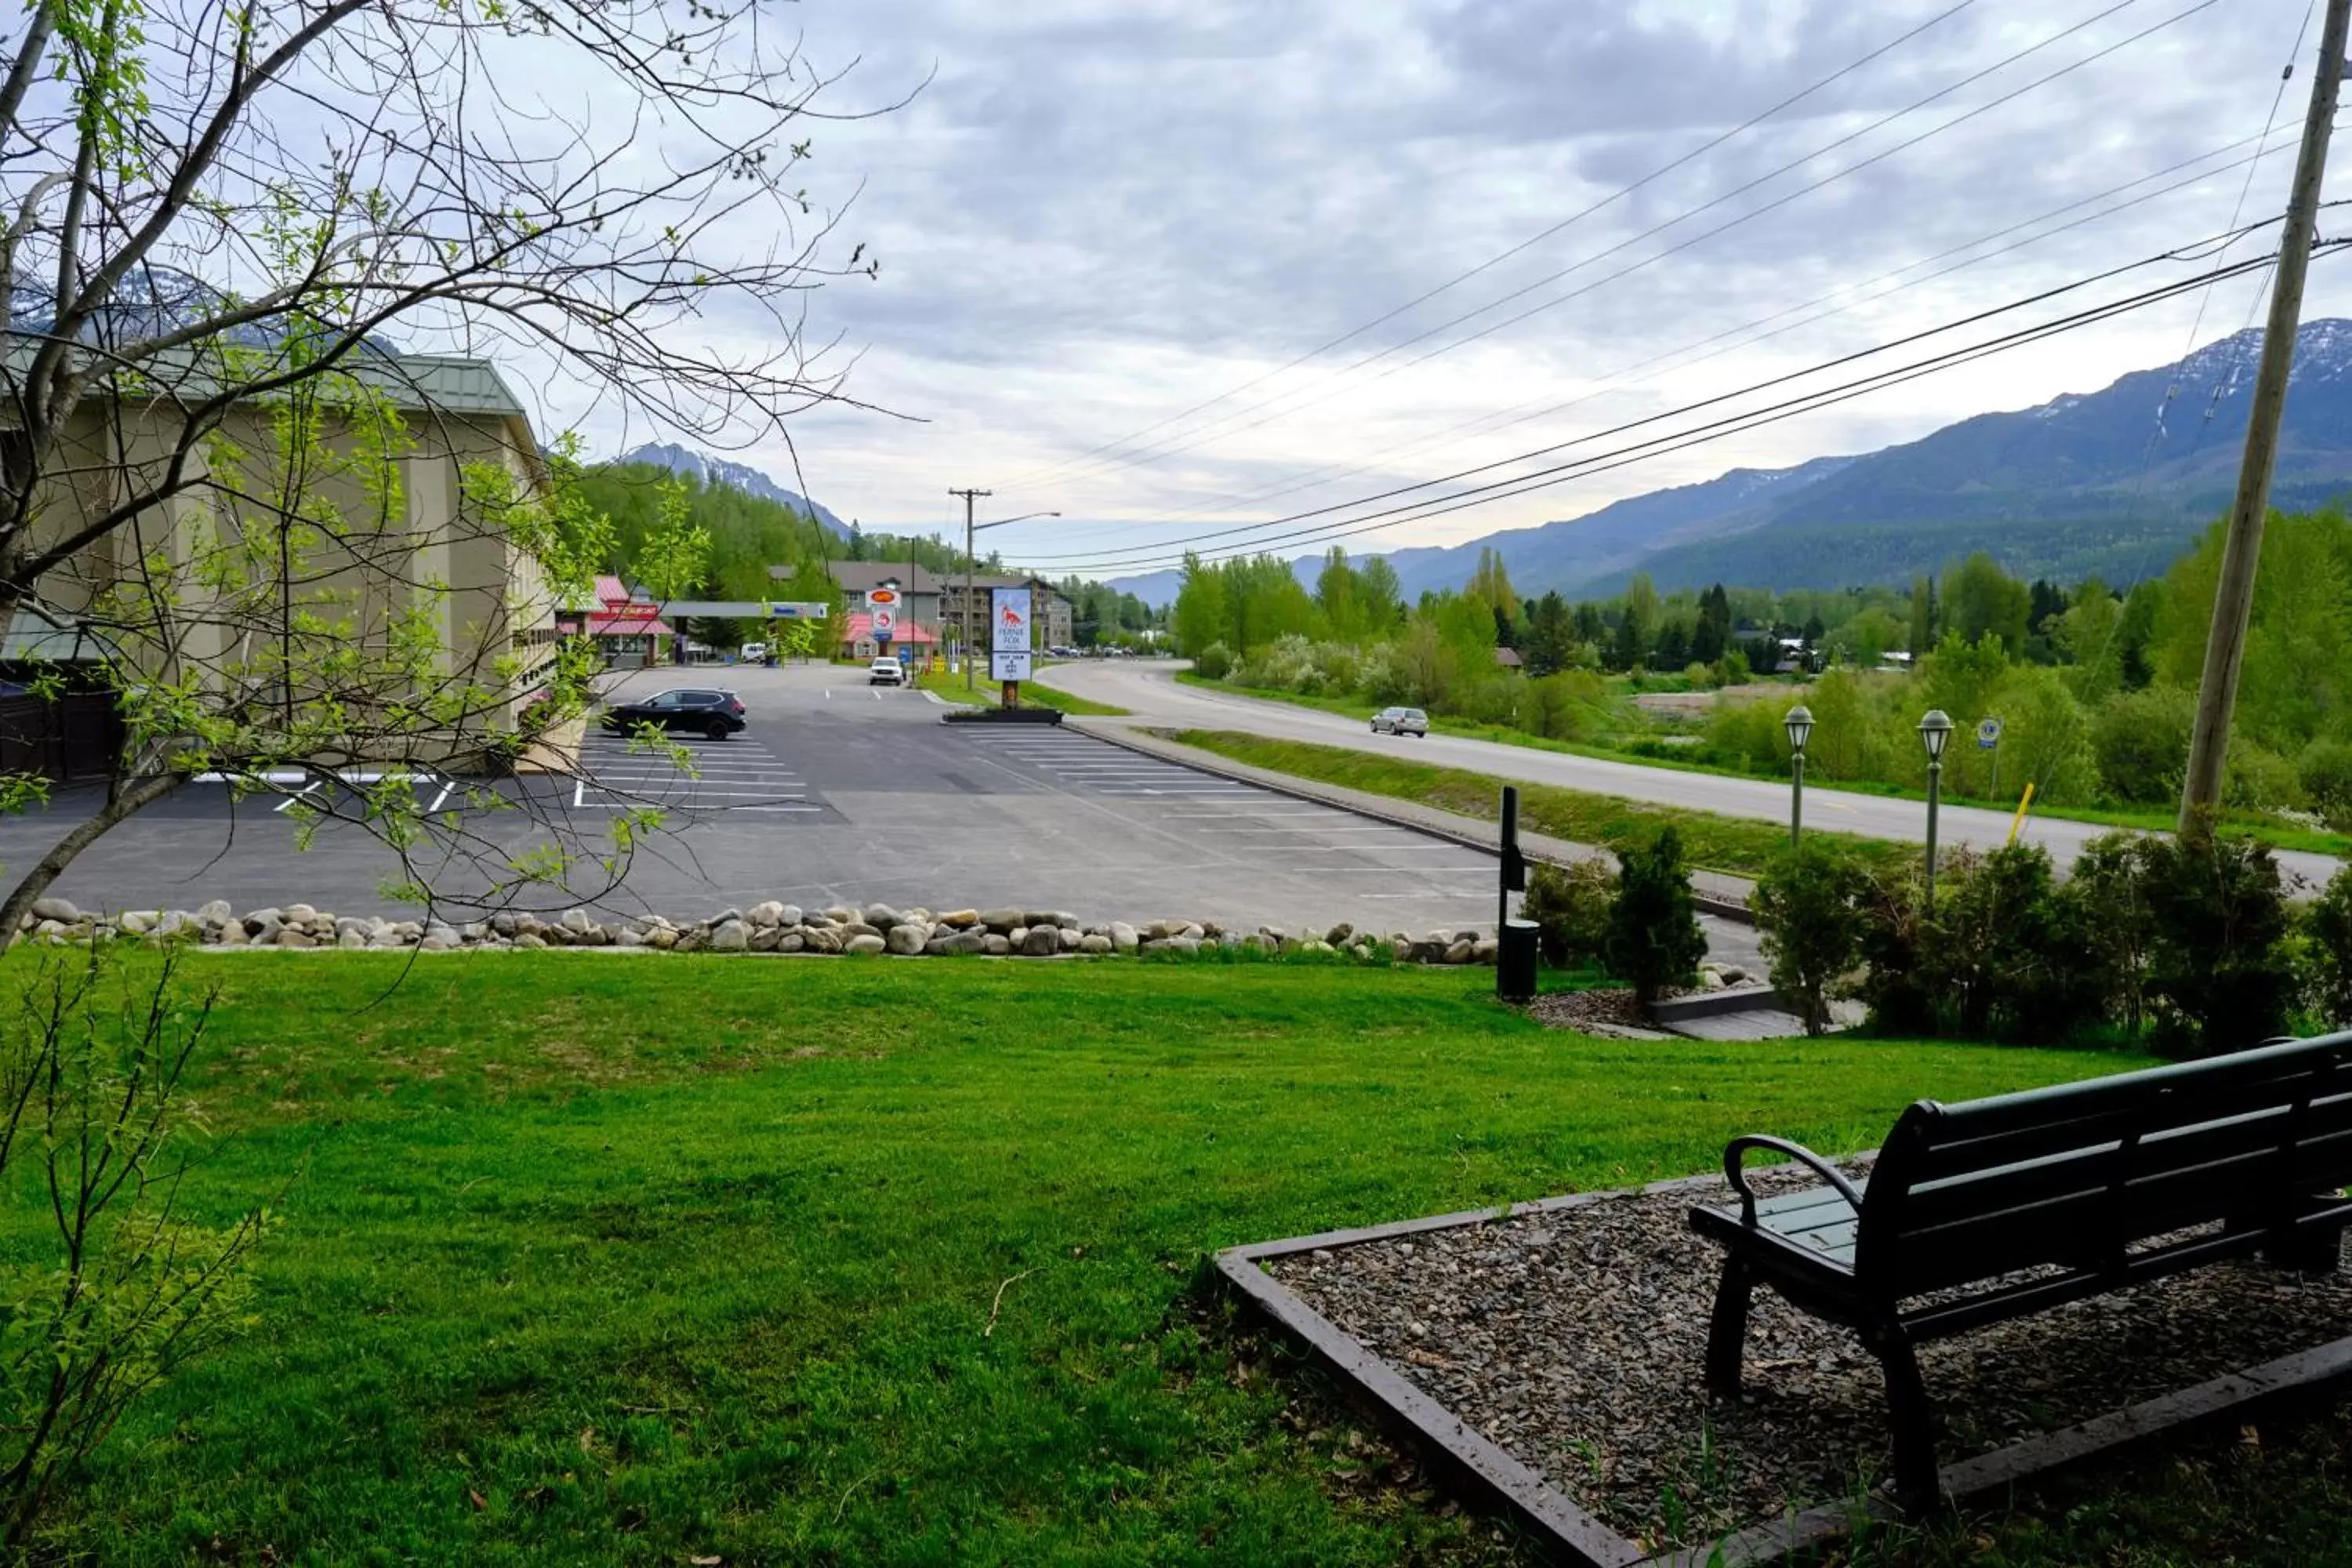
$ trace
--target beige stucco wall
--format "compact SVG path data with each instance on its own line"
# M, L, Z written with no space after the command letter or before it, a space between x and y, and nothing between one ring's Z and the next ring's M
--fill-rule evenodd
M268 408L250 405L233 410L219 435L234 449L215 474L198 455L187 471L201 482L82 549L41 583L45 599L63 610L86 609L99 595L137 579L144 562L160 563L174 573L173 591L184 608L175 650L156 659L182 675L191 663L216 670L236 663L233 627L206 616L209 591L192 570L198 556L251 528L259 557L270 557L277 531L275 504L241 500L232 492L241 485L291 489L320 510L311 571L291 589L295 600L364 645L384 640L390 616L405 605L425 605L433 616L442 675L491 688L500 694L496 723L510 724L553 660L553 601L534 561L490 527L460 516L461 470L473 462L502 466L526 493L540 481L535 443L526 422L513 416L408 413L397 503L387 514L355 472L306 472L296 484L268 455L276 447ZM126 475L158 475L181 426L169 407L86 407L73 426L40 510L37 535L46 541L66 539L127 491ZM348 458L350 433L330 430L323 445Z

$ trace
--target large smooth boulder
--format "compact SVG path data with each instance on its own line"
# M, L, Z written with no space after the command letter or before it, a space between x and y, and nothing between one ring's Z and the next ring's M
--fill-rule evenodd
M70 900L54 896L45 896L34 901L30 912L36 921L52 921L68 924L82 918L81 913Z
M1088 954L1105 954L1113 951L1113 943L1109 937L1096 932L1080 936L1076 951Z
M722 952L740 952L747 950L749 942L749 931L740 920L730 920L712 930L709 936L709 944L711 951Z
M1133 952L1139 944L1139 933L1133 925L1121 921L1113 921L1109 929L1109 938L1114 950L1122 952Z
M1001 934L1008 934L1015 928L1028 924L1021 910L1010 909L997 909L981 912L977 920L990 931Z
M1055 955L1062 951L1060 929L1050 924L1032 925L1028 931L1021 950L1024 956L1038 957Z
M890 925L884 938L887 951L902 955L915 955L923 952L928 932L915 924L900 922Z
M886 939L879 935L870 934L853 935L845 945L845 952L851 954L880 954L886 951Z

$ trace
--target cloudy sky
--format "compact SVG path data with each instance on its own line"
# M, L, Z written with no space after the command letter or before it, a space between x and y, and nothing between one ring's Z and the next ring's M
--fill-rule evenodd
M2306 36L2263 160L2251 163L2310 0L807 0L794 9L814 62L850 69L835 107L912 101L873 121L816 128L810 192L881 260L878 277L830 285L811 300L812 321L856 357L851 389L904 418L840 411L803 416L793 431L811 492L868 527L941 528L961 515L950 486L992 488L982 517L1057 509L1066 517L995 534L1006 553L1096 576L1153 566L1183 537L1338 504L1656 415L2209 237L2282 206L2316 35ZM2088 389L2246 326L2256 301L2251 279L1746 434L1471 509L1352 534L1349 548L1444 542L1588 511L1624 494L1911 438L1963 416ZM2191 275L2210 261L2147 267L2015 319L2021 323ZM2352 313L2352 264L2315 267L2305 314ZM737 454L786 477L781 447ZM1307 524L1215 539L1223 549ZM1749 130L1742 123L1836 76Z

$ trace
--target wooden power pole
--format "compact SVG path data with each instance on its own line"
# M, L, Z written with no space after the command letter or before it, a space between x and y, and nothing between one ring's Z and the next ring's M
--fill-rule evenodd
M951 489L947 492L952 497L960 497L965 500L967 511L967 550L961 623L961 652L968 691L975 689L973 615L975 520L974 510L976 500L993 495L988 489Z
M2204 813L2218 809L2222 794L2229 734L2241 671L2280 428L2295 345L2307 264L2312 252L2331 128L2345 65L2347 21L2352 21L2352 0L2328 0L2318 63L2284 225L2261 360L2253 390L2241 476L2228 526L2183 791L2179 827L2188 833Z

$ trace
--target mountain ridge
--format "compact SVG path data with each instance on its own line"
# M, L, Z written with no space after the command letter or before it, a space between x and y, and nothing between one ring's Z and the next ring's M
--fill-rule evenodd
M1643 571L1665 591L1718 582L1780 588L1843 586L1900 580L1982 548L2016 574L2076 579L2095 572L2121 582L2159 572L2230 500L2263 330L2255 327L2208 344L2173 363L2125 374L2096 391L2064 393L2028 408L1977 414L1916 438L1861 455L1816 458L1783 469L1733 469L1713 479L1630 497L1575 518L1498 531L1447 547L1408 547L1388 554L1408 595L1465 584L1483 548L1496 548L1520 593L1607 594ZM2300 328L2273 489L2273 504L2294 510L2329 502L2352 489L2352 321L2325 318ZM1124 591L1173 595L1173 572L1112 581ZM1296 568L1310 584L1318 566L1311 555Z
M774 482L762 470L677 444L651 442L639 445L612 460L618 464L646 464L694 479L705 485L724 485L755 497L778 502L814 519L822 526L845 541L852 530L827 508Z

